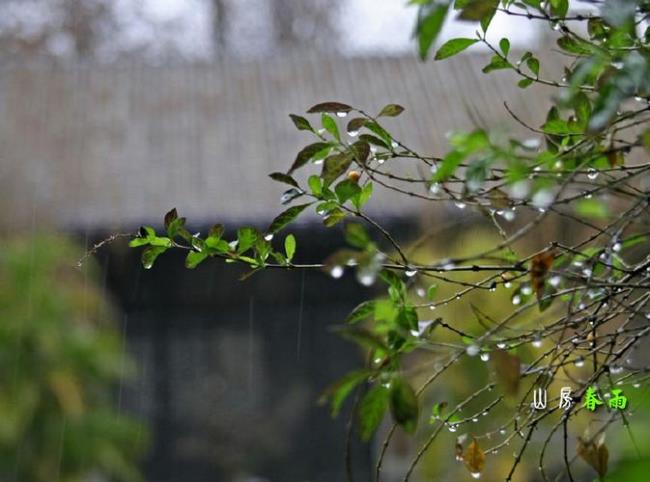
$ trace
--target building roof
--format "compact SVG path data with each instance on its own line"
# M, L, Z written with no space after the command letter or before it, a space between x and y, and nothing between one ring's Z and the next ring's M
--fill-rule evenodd
M296 131L287 114L302 113L316 102L337 100L374 112L390 101L407 107L400 118L387 120L388 127L407 145L438 156L446 151L446 132L457 129L469 129L482 122L493 128L522 131L502 106L505 100L519 116L534 125L541 124L550 100L546 91L518 89L512 72L498 72L486 76L479 71L489 60L484 55L463 55L447 61L422 63L412 58L332 58L298 55L250 62L222 61L212 65L157 67L126 65L115 67L16 67L3 71L0 80L0 187L4 192L1 203L12 224L32 219L36 208L38 219L65 228L120 228L156 221L172 206L196 222L225 221L265 222L282 210L279 199L284 187L266 177L269 172L286 170L300 148L310 142L309 134ZM402 196L381 196L371 201L370 210L384 216L403 216L413 211L414 201Z

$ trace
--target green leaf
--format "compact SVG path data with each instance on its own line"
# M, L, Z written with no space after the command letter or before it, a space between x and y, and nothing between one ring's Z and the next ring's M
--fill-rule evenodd
M325 102L312 106L306 113L348 113L354 109L349 105L337 102Z
M528 78L524 78L520 80L519 80L517 85L521 88L526 88L530 86L534 81L533 79Z
M297 188L300 186L298 184L290 175L279 172L274 172L269 175L270 178L278 182L279 182L293 186Z
M318 142L309 145L302 149L298 154L291 167L288 172L289 175L295 171L309 162L313 158L318 154L324 151L331 149L332 145L330 143L322 142Z
M193 269L197 267L201 262L207 258L208 254L207 252L190 251L187 256L185 262L185 266L189 269Z
M311 175L308 179L308 184L314 196L320 196L322 193L322 182L319 176L315 175Z
M441 60L453 56L457 54L478 42L478 39L460 38L456 38L448 41L443 44L438 50L435 55L435 60Z
M587 56L593 54L593 49L588 43L579 41L571 37L565 36L557 39L557 45L563 50L570 53L578 55Z
M348 244L357 248L364 249L368 246L371 241L370 237L363 226L357 223L348 223L345 227L345 237Z
M448 153L440 164L434 175L434 179L437 183L445 180L452 176L456 170L461 164L465 157L463 153L458 151L452 151Z
M340 209L336 208L336 209L331 210L325 219L324 218L323 224L327 227L331 227L341 222L346 216L345 212Z
M533 56L530 56L526 61L526 63L528 67L537 77L539 74L540 67L539 60Z
M598 200L594 198L586 199L588 198L583 198L578 201L575 206L575 210L577 214L583 217L594 219L606 219L609 215L607 205Z
M393 417L396 423L402 426L407 433L414 433L418 422L419 408L417 398L413 389L407 381L400 377L395 379L391 382L390 393L390 406Z
M248 227L243 227L238 230L237 235L238 242L237 245L237 253L242 254L252 248L258 236L257 232L254 228Z
M350 199L360 194L361 190L357 183L347 179L342 181L336 185L335 190L337 196L340 203L343 204Z
M484 73L488 73L497 70L506 69L512 67L507 61L498 55L494 55L491 59L490 63L483 68L482 71Z
M371 374L371 372L367 370L351 371L327 388L319 399L320 404L330 400L330 412L332 417L338 416L343 403L349 395L359 384L364 382Z
M486 18L490 18L493 16L498 4L498 0L469 0L461 11L458 19L469 21L480 21Z
M382 339L375 333L359 326L354 326L346 325L344 326L335 327L332 329L343 338L358 344L358 345L372 349L378 349L384 351L388 351L388 348Z
M355 158L359 164L364 165L370 153L370 147L368 143L364 140L360 140L352 144L351 148L354 154Z
M380 384L373 387L364 395L359 404L358 414L360 427L360 436L364 441L368 441L376 431L383 418L389 402L389 390L384 386Z
M404 111L404 107L397 104L389 104L384 106L378 115L378 117L395 117L400 115Z
M326 158L324 161L322 170L321 177L325 186L328 186L335 180L346 172L352 162L352 157L350 153L346 152L345 153L335 154Z
M296 219L306 208L313 203L305 203L307 204L297 205L292 207L286 210L276 217L271 223L267 231L270 234L275 234Z
M510 43L509 39L504 37L500 40L499 45L500 48L504 56L508 56L510 49Z
M291 262L295 254L296 248L296 240L293 234L289 234L285 239L284 244L287 261Z
M148 246L142 253L141 258L142 264L145 269L150 269L159 255L165 252L169 248L162 246Z
M346 323L350 324L354 324L364 320L373 316L375 312L376 304L377 303L373 300L363 302L356 306L346 319Z
M569 6L569 0L550 0L551 9L551 13L555 16L562 18L566 16Z
M293 114L289 114L290 117L294 124L298 130L304 130L308 131L313 132L313 128L312 127L307 119L301 116Z
M371 198L373 190L373 186L372 182L368 182L368 183L364 185L358 198L353 198L353 202L358 210L361 210L369 200Z
M326 131L330 133L336 140L340 141L340 134L337 123L332 117L325 113L321 114L321 120L322 124Z
M438 36L441 30L449 8L449 3L436 3L422 5L418 13L418 17L416 29L416 36L418 40L419 54L422 60L426 59L428 52Z

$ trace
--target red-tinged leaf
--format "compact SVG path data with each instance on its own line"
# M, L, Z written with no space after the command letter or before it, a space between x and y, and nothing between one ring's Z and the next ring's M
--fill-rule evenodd
M540 300L544 293L544 289L545 281L554 259L554 254L550 251L546 251L536 255L532 258L530 272L532 285L538 300Z
M325 102L312 106L306 113L348 113L354 109L349 105L337 102Z

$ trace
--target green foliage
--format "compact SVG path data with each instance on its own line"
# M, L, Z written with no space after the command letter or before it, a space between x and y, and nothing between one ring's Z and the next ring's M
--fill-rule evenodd
M49 482L53 480L82 481L98 476L127 481L141 480L137 465L147 440L147 433L142 426L114 409L113 391L121 379L133 372L132 362L124 354L119 332L111 324L113 315L94 283L94 267L87 263L82 270L74 268L71 260L78 259L79 250L62 237L38 233L31 238L4 239L0 253L0 361L3 368L0 377L0 479L30 482ZM150 240L154 239L150 229L145 234ZM173 221L171 216L166 221L170 226Z
M512 76L512 85L531 89L531 95L546 95L535 87L554 88L548 112L533 112L524 120L505 103L515 122L527 130L527 137L511 137L486 126L449 135L449 147L439 155L422 155L391 134L391 123L404 113L404 107L389 102L374 116L357 107L337 102L320 103L307 110L316 120L290 114L295 127L310 137L285 173L272 173L271 179L290 186L280 201L286 205L305 198L276 217L263 236L251 227L239 229L237 238L226 242L222 227L203 238L189 234L175 211L166 218L163 236L146 226L130 245L144 247L143 264L149 268L160 254L171 248L188 249L188 268L210 257L247 264L253 271L269 266L322 270L336 279L351 271L364 288L384 283L370 298L361 302L336 331L366 354L367 366L344 376L322 395L336 416L345 400L358 389L355 407L361 439L367 440L374 434L387 412L408 433L418 433L419 408L442 374L463 363L473 384L490 382L470 396L466 382L446 381L488 414L494 406L505 427L527 442L527 434L546 424L546 420L531 420L527 395L533 386L552 386L561 371L578 384L627 382L610 368L646 335L640 314L647 309L648 264L646 236L648 192L641 180L650 175L650 167L644 160L650 150L650 29L639 31L649 12L647 2L608 0L598 5L598 15L583 16L569 0L498 2L494 0L410 0L418 10L415 33L420 57L427 58L449 14L475 26L476 38L451 38L437 49L435 60L447 59L475 45L489 49L490 59L481 71ZM403 247L399 233L390 233L367 213L378 188L430 204L445 202L483 217L497 239L473 234L459 244L477 243L473 252L455 252L460 246L437 242L438 225L411 246ZM297 242L288 234L282 251L274 251L271 236L289 225L311 207L326 228L341 229L347 246L328 254L324 261L302 265L292 262ZM544 67L534 52L515 52L508 37L493 45L486 35L497 10L546 25L555 39L557 59L564 69ZM458 415L465 402L443 402L434 407L429 445L445 424L452 432L469 421ZM474 475L481 473L490 450L481 448L490 437L474 435L467 449L457 440L457 456ZM608 448L601 442L585 438L578 451L581 458L606 480ZM424 360L437 366L420 377L411 368ZM417 163L417 175L392 169L407 162ZM445 254L427 252L421 247L441 243ZM567 423L579 419L577 411L565 411ZM510 481L522 458L517 456L507 477ZM641 377L642 371L629 369L629 378ZM587 374L584 359L592 360ZM485 433L498 433L492 425ZM432 320L431 309L440 309Z

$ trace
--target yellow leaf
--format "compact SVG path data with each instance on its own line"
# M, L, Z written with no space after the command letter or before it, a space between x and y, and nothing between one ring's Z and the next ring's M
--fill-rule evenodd
M69 373L58 371L52 373L49 378L49 384L51 389L58 401L63 411L66 415L75 416L81 415L84 411L84 403L81 389L75 377Z
M579 437L578 436L577 448L577 452L580 457L597 471L601 479L606 475L608 468L608 459L609 455L607 447L602 439L596 442L592 440L585 440Z
M463 455L463 460L466 466L472 475L481 474L484 468L486 458L484 453L479 446L475 438L468 447Z

